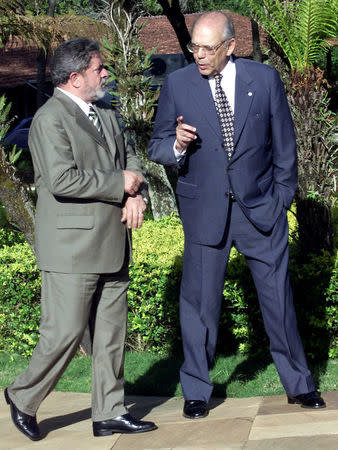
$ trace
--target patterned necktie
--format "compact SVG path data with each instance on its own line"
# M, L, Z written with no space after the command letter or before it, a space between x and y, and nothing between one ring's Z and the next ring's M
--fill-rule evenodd
M233 142L234 138L234 116L232 111L228 100L220 84L222 76L221 74L217 74L215 77L216 86L215 84L215 102L216 110L219 120L222 134L223 138L224 147L227 153L229 161L233 152L234 146Z
M91 121L102 137L104 137L104 136L101 123L99 118L96 112L92 106L89 107L89 112L88 116L90 121Z

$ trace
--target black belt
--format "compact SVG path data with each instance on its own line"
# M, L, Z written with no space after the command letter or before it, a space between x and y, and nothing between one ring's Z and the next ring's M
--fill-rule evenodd
M236 202L237 201L236 198L232 192L229 192L228 195L231 201Z

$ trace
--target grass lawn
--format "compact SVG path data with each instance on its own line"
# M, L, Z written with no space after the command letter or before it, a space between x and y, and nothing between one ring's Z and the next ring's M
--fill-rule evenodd
M275 368L271 361L252 360L242 355L225 356L219 355L216 360L215 365L211 371L211 379L215 387L212 395L222 397L245 397L283 394L284 391ZM179 382L179 368L182 362L179 357L173 358L145 353L127 352L125 364L125 389L127 394L171 396L181 396L182 392ZM76 356L70 364L57 385L55 390L77 392L91 392L91 357ZM316 365L312 364L311 369L314 375L317 386L320 391L330 391L338 389L338 360L330 360ZM28 360L20 356L11 356L0 352L0 388L4 388L21 372L27 367Z

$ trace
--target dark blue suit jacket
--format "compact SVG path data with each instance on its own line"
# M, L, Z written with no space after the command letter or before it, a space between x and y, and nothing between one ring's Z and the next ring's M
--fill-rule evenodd
M229 205L229 191L232 191L248 219L263 231L268 231L272 228L283 208L288 208L291 204L297 185L297 159L295 139L292 121L283 85L276 70L267 65L239 58L235 59L236 69L234 135L234 153L229 162L222 145L222 136L208 80L199 73L197 66L193 64L172 73L167 77L161 91L154 130L149 146L149 155L152 160L165 165L179 165L179 177L176 191L186 239L206 245L217 245L223 237ZM173 148L176 137L177 116L184 116L184 122L197 128L198 139L190 144L186 155L178 164L175 158Z

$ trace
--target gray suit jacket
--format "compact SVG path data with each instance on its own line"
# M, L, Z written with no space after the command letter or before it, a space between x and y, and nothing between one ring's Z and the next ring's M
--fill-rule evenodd
M141 165L133 149L127 142L121 131L115 114L110 108L98 103L97 109L106 139L102 138L94 126L78 105L59 90L55 90L54 95L38 111L34 117L29 133L29 145L32 156L35 174L35 183L38 196L35 227L35 247L38 267L42 270L69 273L109 273L119 271L124 261L127 230L125 224L121 223L121 210L124 200L124 178L122 170L127 169L141 174Z

